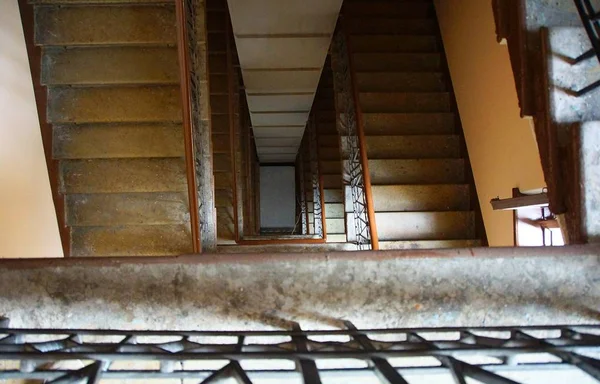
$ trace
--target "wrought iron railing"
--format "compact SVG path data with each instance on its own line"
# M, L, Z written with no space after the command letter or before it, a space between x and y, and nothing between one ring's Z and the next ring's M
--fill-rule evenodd
M600 10L596 10L590 0L574 0L576 6L586 32L591 42L592 48L587 51L574 60L573 65L583 61L595 58L600 62ZM600 80L598 80L575 92L577 96L582 96L600 87Z
M489 384L513 384L521 382L563 383L567 381L580 384L600 382L600 326L474 327L358 330L349 322L343 322L344 330L303 331L297 324L291 323L291 330L277 331L158 331L51 329L14 329L0 326L0 380L13 379L45 380L49 383L95 383L105 379L144 379L148 382L165 382L169 379L195 379L199 383L215 383L228 378L240 383L271 383L275 382L320 383L324 380L337 383L410 383L415 378L422 382L444 382L466 383L468 378Z
M308 121L306 129L308 129L310 165L311 180L313 193L313 210L314 232L317 236L322 237L324 236L324 230L325 224L323 218L323 206L322 202L319 163L318 147L316 127L313 117Z
M367 201L361 156L356 108L353 93L353 86L351 76L351 71L345 34L339 29L334 36L332 47L332 62L334 77L334 87L340 115L337 120L339 133L342 138L343 158L343 179L347 194L351 194L353 214L352 220L354 227L355 242L359 250L371 250L371 237Z

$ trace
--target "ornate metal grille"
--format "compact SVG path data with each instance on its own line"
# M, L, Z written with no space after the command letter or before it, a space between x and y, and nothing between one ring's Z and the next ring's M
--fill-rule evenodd
M342 139L344 175L343 179L346 191L350 191L352 199L353 220L356 246L361 250L367 250L371 249L370 229L365 188L358 133L356 109L353 94L353 87L346 38L343 32L338 30L334 36L332 48L332 62L334 77L334 87L340 114L337 126Z
M315 234L321 237L324 235L324 227L322 210L321 191L320 187L319 170L318 147L316 127L313 119L311 118L308 123L307 126L309 138L309 144L310 164L311 178L313 190L313 214Z
M574 60L573 64L576 64L585 60L596 58L600 63L600 11L595 9L590 0L574 0L576 6L584 27L592 45L591 49L584 53ZM576 92L577 96L582 96L600 87L600 79Z
M164 383L193 378L199 383L216 383L229 378L239 383L259 383L288 382L321 383L322 379L338 383L412 383L414 379L430 378L432 382L466 383L467 377L488 384L512 384L523 382L564 383L566 378L579 384L600 382L600 326L573 326L433 328L358 330L349 322L342 322L345 329L328 331L304 331L295 323L288 331L207 331L151 331L56 329L22 329L0 328L0 379L27 379L44 380L48 383L96 383L103 379L143 379Z
M301 233L305 235L309 233L307 217L307 204L305 192L306 191L305 180L304 163L303 152L300 148L297 159L297 164L299 184L299 198L301 229Z

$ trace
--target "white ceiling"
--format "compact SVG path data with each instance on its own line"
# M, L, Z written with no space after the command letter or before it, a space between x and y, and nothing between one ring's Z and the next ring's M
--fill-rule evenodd
M264 163L271 162L294 162L296 157L308 118L323 66L341 6L343 0L228 0L229 9L247 96L249 110L254 133L259 160Z

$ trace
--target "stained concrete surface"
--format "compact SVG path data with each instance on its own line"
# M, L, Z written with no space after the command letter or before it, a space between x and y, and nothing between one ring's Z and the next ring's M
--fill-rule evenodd
M361 328L432 326L477 326L577 323L600 323L600 315L597 311L600 292L600 276L598 269L600 245L570 248L472 248L448 250L261 255L207 255L149 261L143 265L127 259L116 260L104 265L97 259L59 260L40 268L28 262L0 263L0 315L9 316L13 327L67 327L145 329L266 329L286 326L282 319L298 321L306 330L339 326L338 318L348 319Z

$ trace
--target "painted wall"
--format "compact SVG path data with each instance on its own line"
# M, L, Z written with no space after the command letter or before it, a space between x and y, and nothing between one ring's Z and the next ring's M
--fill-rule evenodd
M295 191L295 168L292 166L260 166L260 219L262 228L293 228L296 220L295 214L296 208Z
M533 129L529 120L520 118L517 95L507 47L497 43L491 0L435 0L436 8L466 140L489 242L491 246L513 246L513 230L512 211L493 212L489 200L495 197L509 198L513 187L518 187L525 191L541 188L545 185Z
M44 155L31 77L18 7L16 0L0 0L0 239L0 258L13 257L27 258L38 257L59 257L63 256Z

